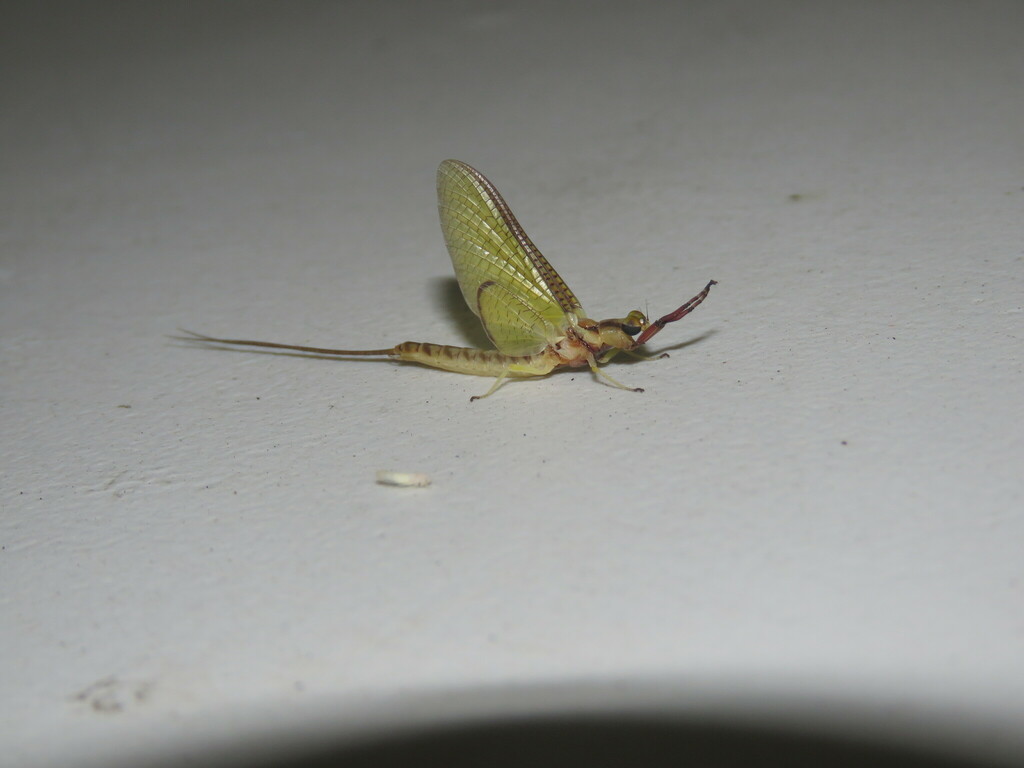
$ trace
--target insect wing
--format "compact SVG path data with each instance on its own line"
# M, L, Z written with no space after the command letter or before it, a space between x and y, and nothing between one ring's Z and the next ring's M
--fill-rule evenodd
M438 169L438 204L443 233L461 290L470 308L479 315L478 291L484 283L495 282L544 319L556 330L566 327L566 313L583 314L579 301L527 236L503 199L491 183L477 171L461 161L445 160ZM492 337L501 352L516 354L503 347ZM498 338L508 338L509 334L497 333Z
M515 294L493 281L487 281L480 286L477 296L477 312L488 336L496 348L509 355L530 355L539 352L560 335L559 331L531 305Z

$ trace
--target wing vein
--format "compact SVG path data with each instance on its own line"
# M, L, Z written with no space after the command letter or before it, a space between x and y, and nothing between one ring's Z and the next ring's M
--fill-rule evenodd
M484 176L466 164L455 160L445 160L438 169L438 203L442 229L460 287L469 307L484 320L490 337L498 349L507 353L514 348L519 355L524 346L535 346L538 333L550 344L563 336L570 313L583 314L579 301L529 238L500 194ZM497 289L488 289L485 304L493 310L491 318L483 318L480 291L488 282L497 285ZM518 307L527 307L529 311L517 311ZM524 342L524 332L530 343Z

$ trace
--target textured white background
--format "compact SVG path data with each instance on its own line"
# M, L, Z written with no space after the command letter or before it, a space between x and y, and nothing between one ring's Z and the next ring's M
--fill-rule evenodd
M712 698L777 707L806 700L955 722L1008 753L1021 748L1024 717L1024 341L1024 5L1015 2L372 3L3 5L0 15L0 290L3 510L0 519L0 746L13 765L52 765L150 749L176 754L209 738L243 738L268 722L385 717L411 697L516 686L646 682L695 710ZM613 366L612 374L647 393L617 392L579 371L504 386L493 398L470 404L489 381L385 362L346 362L200 349L167 339L176 328L321 346L383 347L407 340L478 344L482 335L454 289L434 209L434 168L446 156L467 160L494 180L535 240L595 317L668 312L714 277L721 282L700 310L656 338L671 359ZM429 490L384 488L372 482L377 468L431 473Z

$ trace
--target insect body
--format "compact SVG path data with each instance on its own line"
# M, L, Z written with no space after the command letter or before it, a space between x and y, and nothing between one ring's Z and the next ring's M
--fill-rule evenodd
M408 341L389 349L365 350L327 349L267 342L216 338L190 333L189 340L237 345L267 347L341 356L384 356L460 373L497 377L486 397L495 391L507 377L541 377L562 366L587 367L619 388L628 389L597 367L621 351L632 354L666 325L684 317L705 299L715 281L710 281L701 292L674 311L651 323L638 309L630 312L625 318L595 321L587 317L578 299L529 238L496 188L480 173L462 161L448 159L440 164L437 176L438 204L442 229L460 288L468 305L480 319L495 350L486 350Z

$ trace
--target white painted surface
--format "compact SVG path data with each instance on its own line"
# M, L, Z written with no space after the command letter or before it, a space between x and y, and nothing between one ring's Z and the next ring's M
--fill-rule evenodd
M746 4L363 3L4 6L0 124L3 469L0 745L14 765L58 765L158 749L173 757L215 736L231 740L275 722L360 721L407 697L515 686L653 682L694 710L709 691L732 701L794 697L973 723L1007 754L1021 748L1024 713L1024 389L1022 333L1024 285L1024 6L1016 3ZM165 338L176 328L322 346L388 346L407 339L476 344L482 335L456 293L436 220L433 168L449 155L474 163L500 187L523 224L596 317L671 310L713 277L721 282L701 309L657 338L670 360L616 366L613 375L647 393L617 392L579 371L511 385L478 403L489 381L385 362L340 362L192 348ZM410 492L374 484L375 469L429 473L433 486Z

